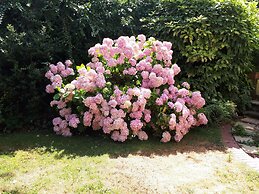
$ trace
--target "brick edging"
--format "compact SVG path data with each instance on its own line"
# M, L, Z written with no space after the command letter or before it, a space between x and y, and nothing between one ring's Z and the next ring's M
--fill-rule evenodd
M232 148L241 149L241 148L235 140L231 132L231 127L233 127L229 124L225 124L219 128L221 128L221 133L222 139L224 146L228 148Z

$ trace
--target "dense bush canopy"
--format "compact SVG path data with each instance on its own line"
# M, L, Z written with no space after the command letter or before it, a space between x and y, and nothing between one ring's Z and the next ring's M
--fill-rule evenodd
M156 37L162 40L167 40L173 43L174 55L173 62L177 62L182 69L181 78L193 84L193 88L197 89L204 93L207 103L215 99L228 99L238 104L239 108L243 108L249 98L250 87L246 75L252 68L252 55L255 45L258 45L258 10L254 1L236 0L197 0L191 1L179 0L163 1L149 0L121 1L93 0L89 1L81 0L1 0L0 5L0 73L1 77L0 88L0 120L1 130L7 128L11 129L29 126L31 129L34 125L43 127L42 123L50 114L48 106L50 99L43 91L47 81L44 76L48 63L63 61L69 58L77 64L89 60L87 50L105 37L109 37L115 39L122 35L136 35L141 33Z
M92 58L91 62L76 67L76 73L71 67L72 63L69 59L64 64L58 61L57 65L51 64L49 70L45 75L51 82L46 88L46 92L51 93L56 93L53 100L50 104L57 107L60 117L53 118L54 131L58 134L66 136L72 135L71 128L81 131L97 130L102 131L107 134L111 134L111 138L115 141L123 142L130 137L138 136L139 140L148 140L148 134L162 136L161 142L169 142L173 134L176 141L180 141L184 135L188 133L191 127L207 124L208 120L204 114L197 111L205 105L205 101L202 97L200 91L190 92L190 85L186 82L182 83L182 86L177 86L175 80L175 76L180 73L180 69L178 65L171 62L172 56L172 44L169 42L157 40L153 37L146 39L145 35L141 34L136 37L121 36L116 41L109 38L104 38L102 44L98 43L88 51Z

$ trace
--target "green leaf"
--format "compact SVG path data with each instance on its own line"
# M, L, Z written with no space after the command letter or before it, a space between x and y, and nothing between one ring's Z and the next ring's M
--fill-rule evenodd
M60 94L58 93L59 94L55 94L53 97L54 100L59 100L60 98Z

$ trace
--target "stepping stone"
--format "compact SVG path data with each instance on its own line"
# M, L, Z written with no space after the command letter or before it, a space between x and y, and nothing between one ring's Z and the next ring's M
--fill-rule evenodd
M248 136L254 136L256 134L255 130L251 130L245 129L246 132Z
M236 124L242 125L244 128L248 136L250 135L253 136L257 130L256 127L256 125L248 123L242 122L238 121L240 122L236 122ZM259 128L258 129L259 131Z
M251 130L255 130L254 129L256 125L248 123L242 122L236 122L236 124L242 125L245 129Z
M258 154L259 150L259 148L254 146L249 146L244 144L240 144L240 145L244 150L245 152L253 154Z
M259 124L259 120L254 118L246 117L242 119L241 120L241 121L247 123L257 125Z
M234 137L236 141L241 143L244 142L244 143L247 142L253 142L253 139L250 137L244 137L238 136L234 136Z
M258 105L259 107L259 101L256 100L252 100L251 103L253 105Z
M259 125L257 125L256 127L255 125L254 131L259 133Z
M255 111L245 111L244 113L245 115L250 117L259 119L259 112Z

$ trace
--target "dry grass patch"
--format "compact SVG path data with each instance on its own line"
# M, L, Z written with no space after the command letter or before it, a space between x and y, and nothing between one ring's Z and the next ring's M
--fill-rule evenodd
M147 157L141 156L130 156L126 158L121 158L113 159L112 163L115 164L113 168L105 169L106 173L109 172L106 177L110 177L106 183L107 187L117 188L124 193L188 193L231 193L235 192L248 193L259 193L259 174L247 168L243 165L231 159L230 154L220 151L209 151L204 153L197 153L193 152L187 153L177 153L176 155Z

